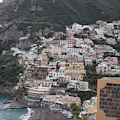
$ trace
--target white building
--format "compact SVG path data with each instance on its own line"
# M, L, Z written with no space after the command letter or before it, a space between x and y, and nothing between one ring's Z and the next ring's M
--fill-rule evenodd
M88 110L93 107L97 107L97 97L91 97L91 99L89 100L84 101L83 104L83 108L86 110Z
M81 46L82 48L83 53L84 52L88 51L89 46L85 44L82 44Z
M88 25L82 25L84 26L80 29L83 29L88 28L91 32L93 30L92 26Z
M59 75L65 75L65 73L67 69L67 67L60 67L59 70Z
M107 27L113 29L114 29L114 24L112 23L107 23Z
M60 46L67 45L67 40L60 40Z
M79 23L74 23L72 26L72 30L74 31L78 31L77 30L82 28L82 25L78 24Z
M96 63L99 63L103 61L103 55L99 55L96 59Z
M77 56L78 58L78 62L82 62L84 59L83 55L79 55Z
M92 60L91 57L85 57L84 60L85 66L92 66L93 62L92 64Z
M120 74L120 66L112 66L111 69L111 74L114 75Z
M95 45L95 51L98 52L109 52L114 53L115 51L113 48L113 47L106 45Z
M62 49L62 53L66 53L67 54L69 50L68 50L67 46L64 46Z
M86 91L88 90L88 82L83 82L81 81L77 82L79 81L75 82L72 82L67 85L67 89L73 88L77 90L81 90Z
M84 41L88 44L94 44L93 41L87 38L85 38Z
M104 30L100 28L96 28L95 31L98 35L104 36Z
M28 92L28 95L31 96L37 96L45 94L48 94L51 88L51 85L50 84L46 85L42 84L39 86L35 87L31 87Z
M54 80L58 78L59 77L59 73L55 72L55 70L52 70L52 72L51 70L46 78L46 80Z
M59 77L57 81L60 83L69 83L71 80L71 76L66 75L63 75L59 76Z
M82 53L82 49L80 48L68 48L68 52L67 53L68 55L77 56L81 53Z
M106 38L106 42L109 44L115 45L117 43L115 39L116 38Z

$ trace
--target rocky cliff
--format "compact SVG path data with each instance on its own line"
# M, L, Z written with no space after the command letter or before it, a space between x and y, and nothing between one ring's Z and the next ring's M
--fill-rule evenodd
M0 40L8 41L9 40L17 40L21 37L19 36L23 36L23 32L19 30L18 29L16 25L12 23L8 25L3 27L0 31Z

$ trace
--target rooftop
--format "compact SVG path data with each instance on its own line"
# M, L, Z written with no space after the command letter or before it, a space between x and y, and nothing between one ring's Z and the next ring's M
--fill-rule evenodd
M86 113L88 114L92 114L96 113L97 109L97 107L93 107Z
M99 80L120 80L120 77L104 77Z

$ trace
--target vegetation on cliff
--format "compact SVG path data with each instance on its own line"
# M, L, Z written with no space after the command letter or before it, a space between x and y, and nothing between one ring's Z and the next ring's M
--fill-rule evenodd
M43 23L47 25L48 23L51 24L56 24L61 26L62 27L66 26L64 25L69 25L75 22L81 23L82 24L86 24L93 23L97 20L100 19L108 21L117 20L120 18L120 13L119 15L120 9L120 1L116 0L26 0L28 1L24 0L22 2L19 0L15 0L15 2L12 2L14 3L10 5L0 9L0 20L9 21L13 20L15 21L19 20L17 21L41 22L43 25Z
M19 79L18 77L19 73L22 73L23 71L23 67L19 65L17 58L12 56L10 53L7 53L7 55L2 55L2 52L5 50L10 50L10 49L13 44L13 40L12 42L10 41L6 42L3 42L5 43L0 42L0 84L8 85L9 87L9 85L12 86L16 85L16 83L17 83Z
M17 61L17 59L12 56L9 55L5 56L1 55L0 58L0 85L2 83L3 84L4 83L6 85L11 85L9 86L13 85L12 86L16 85L17 81L18 83L19 78L18 77L19 73L23 72L23 68L20 66L19 65Z

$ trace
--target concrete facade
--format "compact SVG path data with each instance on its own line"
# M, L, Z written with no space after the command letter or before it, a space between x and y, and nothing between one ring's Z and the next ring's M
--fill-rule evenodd
M120 77L113 78L111 77L106 77L104 78L103 78L99 80L98 81L97 96L97 111L96 120L120 120Z

